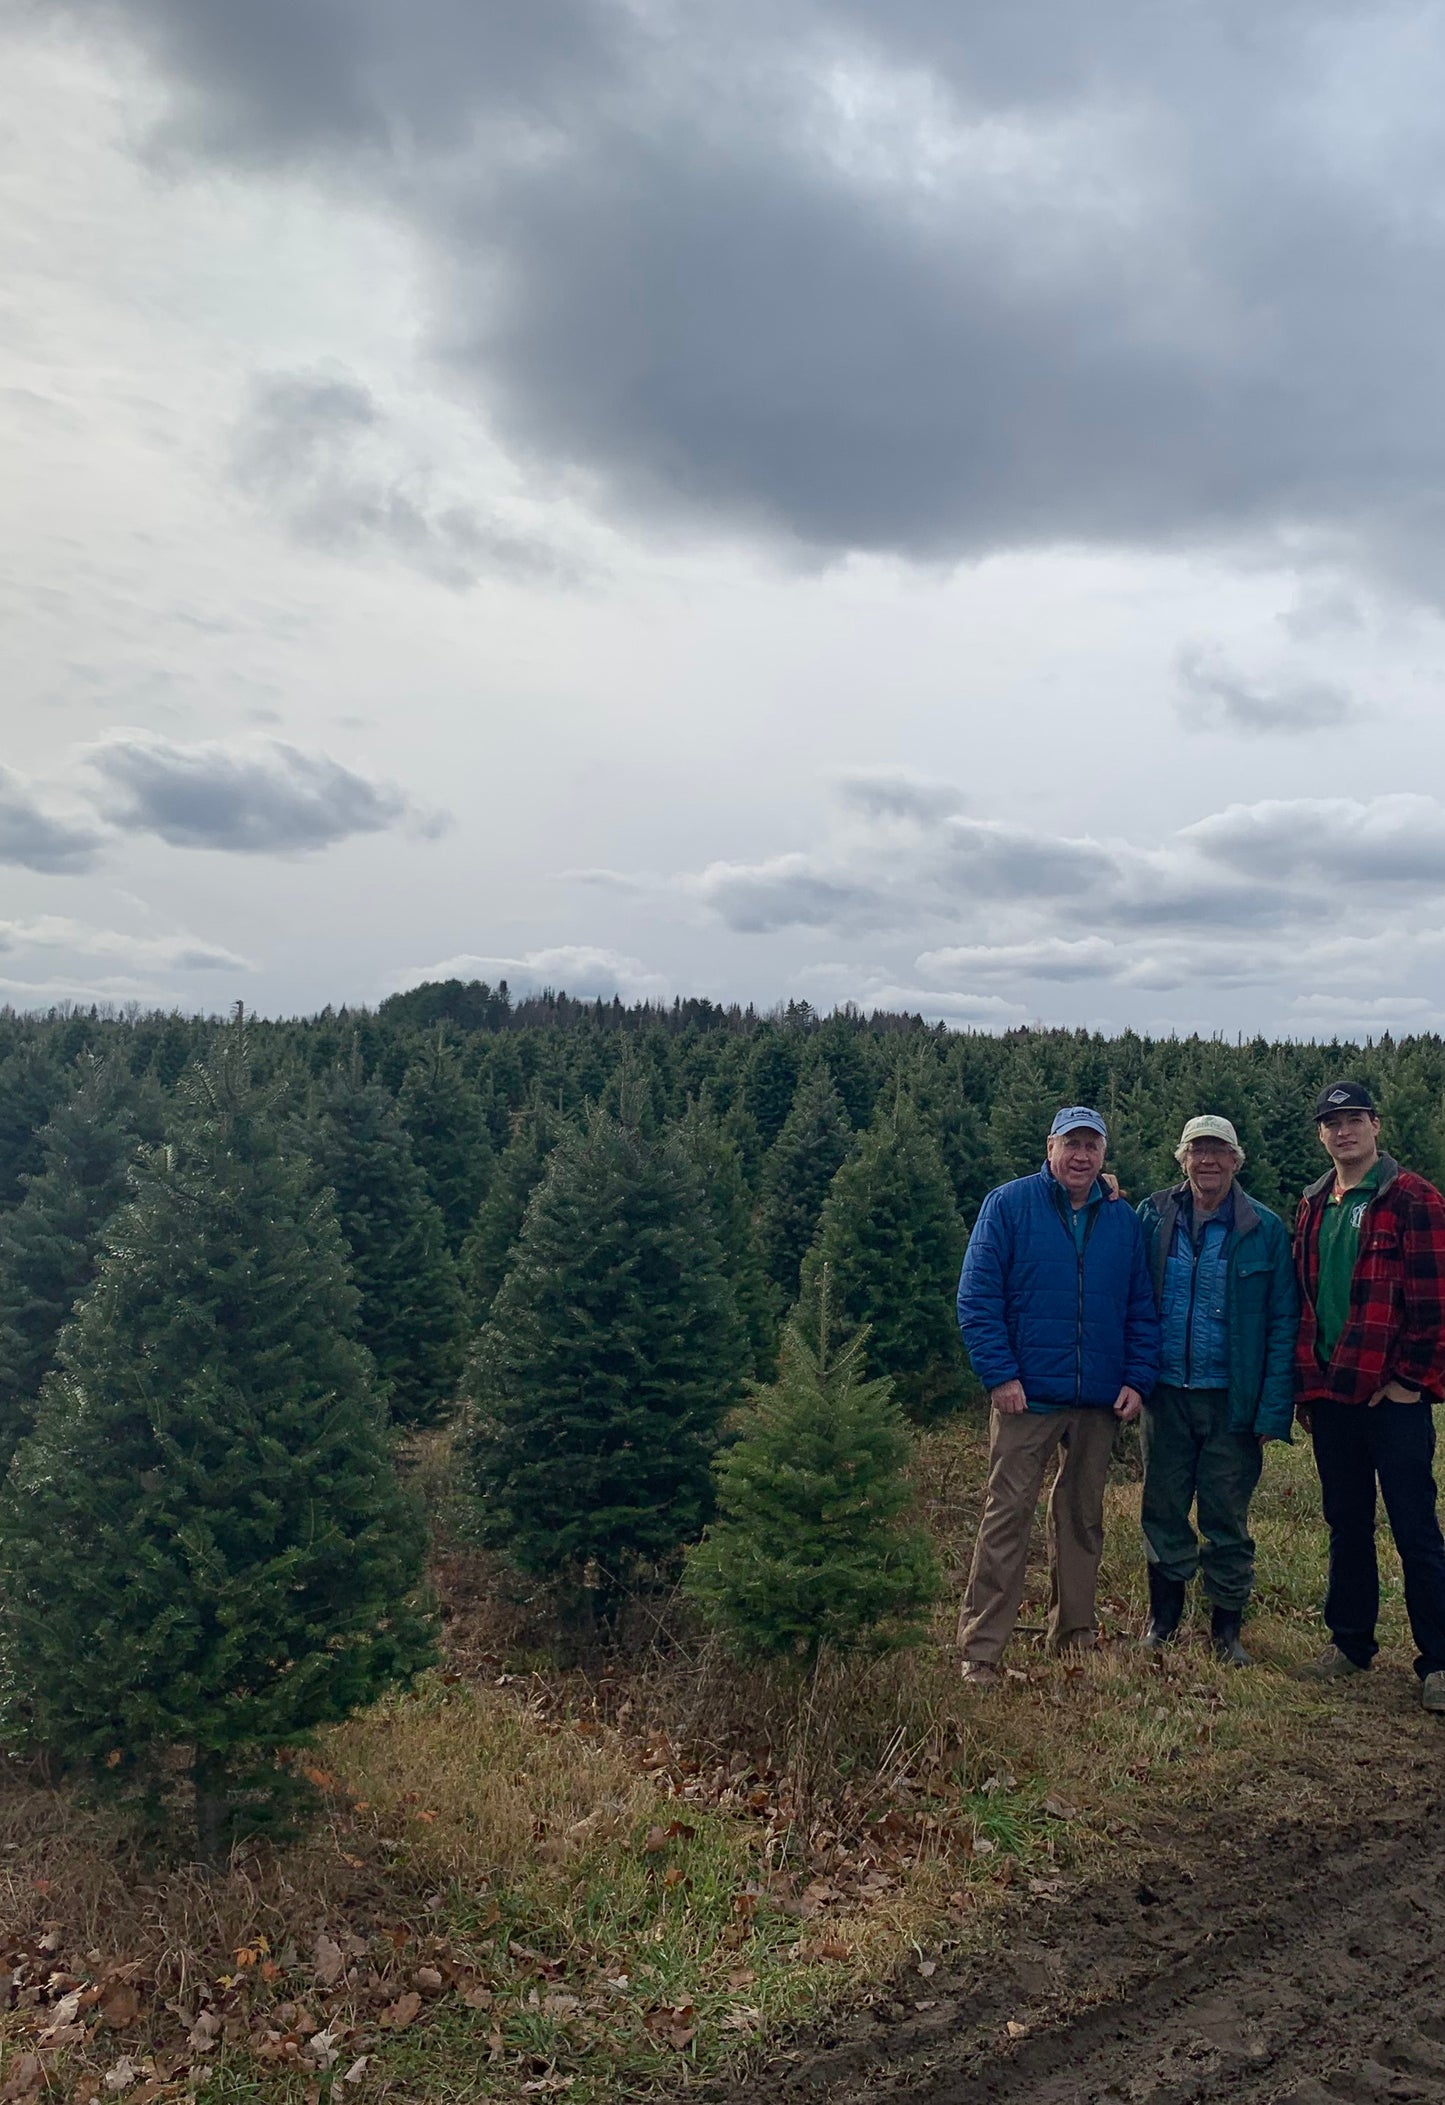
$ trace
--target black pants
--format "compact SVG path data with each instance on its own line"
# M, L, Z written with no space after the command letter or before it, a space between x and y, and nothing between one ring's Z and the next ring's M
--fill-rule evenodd
M1311 1404L1313 1447L1321 1484L1324 1516L1330 1531L1329 1580L1324 1617L1338 1648L1358 1665L1367 1667L1375 1654L1379 1591L1375 1541L1376 1479L1403 1567L1407 1610L1418 1653L1416 1672L1421 1676L1445 1668L1445 1546L1436 1510L1436 1485L1431 1471L1436 1437L1429 1403L1402 1404L1387 1401L1373 1407L1322 1402Z

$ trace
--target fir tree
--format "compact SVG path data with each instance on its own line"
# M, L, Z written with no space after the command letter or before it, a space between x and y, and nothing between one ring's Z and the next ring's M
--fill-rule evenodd
M743 1101L761 1133L765 1146L771 1146L781 1131L790 1109L798 1079L799 1061L795 1040L770 1026L759 1033L750 1051L743 1087Z
M1053 1117L1066 1100L1035 1054L1025 1053L1016 1058L1000 1093L995 1097L990 1120L990 1142L1003 1178L1025 1176L1037 1170L1044 1160L1046 1143Z
M828 1191L852 1144L848 1118L826 1065L818 1063L800 1084L781 1132L765 1163L760 1199L759 1234L767 1273L788 1306L797 1298L802 1263L813 1240Z
M870 1327L867 1362L872 1375L892 1377L895 1397L910 1418L923 1422L954 1408L963 1400L965 1371L955 1314L955 1293L965 1239L939 1152L911 1101L900 1095L834 1177L802 1275L803 1309L817 1307L822 1267L829 1267L837 1323Z
M777 1361L778 1303L764 1267L739 1151L719 1122L696 1104L690 1106L678 1129L682 1144L700 1177L723 1258L724 1269L750 1345L752 1375L759 1379L769 1379Z
M867 1055L868 1038L860 1022L853 1016L835 1014L816 1032L811 1049L812 1058L825 1063L852 1128L859 1131L866 1129L872 1118L876 1093L875 1075Z
M810 1668L825 1647L837 1652L878 1652L916 1642L942 1583L928 1533L903 1519L913 1499L905 1474L912 1441L886 1378L864 1379L865 1328L837 1351L829 1335L826 1266L818 1278L814 1347L793 1324L785 1330L777 1385L757 1391L737 1420L739 1435L716 1462L718 1519L688 1556L684 1588L740 1655L788 1658Z
M454 1393L463 1359L463 1308L456 1270L447 1249L442 1218L430 1196L395 1107L383 1085L365 1080L356 1054L323 1086L313 1123L312 1150L320 1179L331 1188L360 1303L359 1336L371 1354L394 1419L405 1426L434 1423Z
M0 1220L0 1475L33 1420L41 1386L52 1365L61 1328L92 1281L103 1228L127 1196L128 1172L141 1141L160 1138L161 1104L154 1087L136 1082L119 1048L105 1057L82 1056L76 1093L40 1132L41 1164L19 1204Z
M273 1755L350 1712L425 1661L430 1637L415 1600L425 1552L421 1514L399 1487L367 1354L354 1340L356 1304L333 1211L316 1197L309 1164L285 1139L273 1102L250 1082L239 1032L184 1087L174 1141L143 1164L135 1199L114 1219L94 1289L65 1331L34 1431L20 1448L0 1506L0 1736L11 1749L50 1749L97 1777L164 1797L182 1760L194 1785L196 1826L204 1853L219 1856L235 1829L261 1822L281 1780Z
M961 1091L954 1074L930 1057L911 1062L907 1074L907 1087L936 1143L953 1189L955 1204L962 1223L970 1229L985 1196L1005 1178L996 1156L988 1122L975 1104Z
M528 1212L520 1243L481 1339L472 1380L478 1418L472 1451L483 1537L526 1572L563 1575L588 1589L596 1613L611 1614L632 1571L666 1561L701 1529L711 1504L710 1461L724 1413L738 1397L748 1350L699 1177L674 1134L651 1141L598 1108L560 1143Z
M466 1313L471 1328L479 1330L486 1322L515 1251L531 1197L543 1178L550 1154L567 1127L564 1119L537 1097L517 1119L511 1137L498 1159L486 1198L463 1245L459 1261Z
M1306 1085L1267 1046L1252 1064L1251 1088L1260 1140L1258 1153L1252 1150L1240 1176L1248 1189L1291 1223L1301 1192L1329 1166L1310 1115L1315 1089Z
M470 1231L488 1188L494 1161L482 1098L464 1074L456 1052L439 1031L423 1058L407 1067L397 1105L431 1197L441 1213L449 1248L455 1255Z
M1105 1103L1099 1106L1108 1128L1107 1168L1117 1178L1122 1198L1135 1205L1153 1191L1175 1181L1181 1173L1170 1152L1183 1125L1175 1128L1175 1141L1165 1144L1164 1114L1140 1082L1125 1093L1112 1084Z
M71 1084L48 1037L22 1044L0 1063L0 1208L15 1204L21 1196L28 1178L39 1171L42 1152L41 1133L56 1106L70 1093Z
M1423 1060L1399 1054L1383 1086L1379 1100L1381 1127L1379 1145L1407 1168L1427 1178L1439 1188L1445 1180L1445 1149L1442 1145L1442 1106L1439 1088L1432 1085Z

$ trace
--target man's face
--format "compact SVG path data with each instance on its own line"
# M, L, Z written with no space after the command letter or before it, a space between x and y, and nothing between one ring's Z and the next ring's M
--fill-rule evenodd
M1216 1208L1228 1194L1236 1173L1235 1151L1221 1139L1207 1137L1190 1141L1186 1146L1183 1166L1193 1194L1207 1211Z
M1087 1195L1102 1168L1105 1154L1105 1139L1094 1130L1080 1127L1061 1135L1050 1137L1047 1143L1047 1159L1051 1172L1073 1198Z
M1322 1144L1337 1167L1352 1168L1369 1162L1377 1152L1377 1139L1381 1124L1377 1116L1360 1109L1346 1109L1331 1113L1319 1121L1319 1134Z

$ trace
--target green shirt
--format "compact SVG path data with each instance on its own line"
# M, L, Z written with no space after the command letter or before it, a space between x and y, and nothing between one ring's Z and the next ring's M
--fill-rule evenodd
M1327 1365L1348 1319L1352 1280L1358 1251L1359 1230L1371 1195L1378 1186L1381 1166L1377 1163L1359 1184L1341 1195L1330 1193L1322 1212L1319 1231L1318 1272L1315 1299L1317 1323L1316 1351L1321 1363Z

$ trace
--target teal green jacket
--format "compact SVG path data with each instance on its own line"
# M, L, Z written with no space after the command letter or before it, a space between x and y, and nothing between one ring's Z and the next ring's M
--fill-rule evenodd
M1298 1299L1289 1234L1280 1218L1236 1184L1234 1225L1229 1240L1227 1311L1231 1429L1289 1441L1293 1417L1294 1356L1298 1322ZM1185 1184L1149 1196L1138 1209L1156 1302L1161 1301L1164 1272Z

